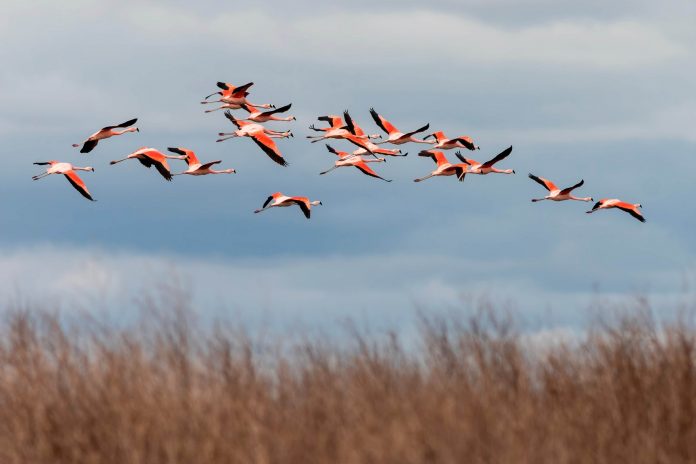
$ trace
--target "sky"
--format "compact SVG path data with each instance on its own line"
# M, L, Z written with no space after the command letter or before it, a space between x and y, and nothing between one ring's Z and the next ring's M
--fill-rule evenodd
M292 323L354 318L400 328L418 312L476 306L481 301L492 301L539 325L581 324L597 297L613 301L647 295L659 310L693 297L696 272L695 212L696 122L696 6L693 2L505 0L340 2L118 1L75 0L68 2L4 0L0 7L0 133L3 147L2 222L0 229L0 291L7 296L88 305L100 300L126 305L162 283L179 282L199 311ZM368 114L371 106L404 131L427 124L450 135L471 135L482 149L471 156L484 161L512 144L514 152L499 167L516 169L516 176L468 176L464 184L445 177L414 184L412 180L433 170L432 161L416 156L422 145L402 145L409 155L374 167L393 183L385 183L346 168L318 176L335 161L322 144L310 144L305 138L317 116L348 111L367 132L379 132ZM221 113L204 114L200 99L216 90L215 82L254 83L249 100L279 106L290 102L297 122L267 124L277 130L291 129L296 138L277 142L290 167L274 165L249 139L214 143L218 132L232 129ZM223 159L222 168L235 167L236 176L178 177L170 184L136 162L108 165L142 146L191 148L204 160ZM588 203L529 202L546 192L526 176L530 172L565 186L585 179L580 195L642 203L645 225L616 210L587 215ZM32 183L31 176L41 171L31 163L51 159L96 168L81 175L98 202L87 202L57 175ZM70 147L100 128L135 117L141 132L106 140L87 156ZM252 214L275 191L322 200L309 222L294 208ZM335 148L349 149L347 142L335 141Z

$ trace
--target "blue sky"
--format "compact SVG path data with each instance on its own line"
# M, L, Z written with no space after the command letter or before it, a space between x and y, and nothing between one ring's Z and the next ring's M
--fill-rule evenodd
M665 306L693 294L696 256L693 171L696 167L696 37L693 2L614 2L528 1L354 2L330 5L304 1L246 6L229 2L100 1L78 0L68 3L9 1L0 5L0 38L8 45L0 50L0 136L4 146L3 223L0 233L0 289L9 294L49 295L57 300L105 298L128 301L154 283L176 277L184 280L202 311L218 306L288 321L357 316L398 324L417 308L451 308L484 297L513 304L522 316L542 320L551 308L561 323L576 323L595 296L620 299L640 293ZM485 160L511 144L515 150L501 166L515 168L517 176L471 176L461 185L449 177L415 184L411 180L433 170L429 160L415 156L421 146L406 145L410 155L375 167L394 183L386 184L345 168L319 177L334 161L322 145L303 140L316 116L348 110L369 133L377 131L367 112L372 106L400 128L409 129L429 122L433 130L472 135L483 149L474 156ZM231 129L221 113L204 115L200 98L213 91L217 80L240 83L253 81L252 102L292 103L297 122L272 124L275 129L291 128L297 138L278 142L291 167L273 165L249 139L215 144L216 133ZM220 159L238 175L175 179L171 185L133 161L110 167L108 163L142 146L193 148L202 160ZM543 189L525 176L529 171L567 186L583 178L582 196L615 197L642 204L648 223L642 224L616 210L585 216L586 203L530 203ZM38 170L30 163L50 158L96 168L82 176L98 202L86 202L61 178L29 180ZM252 215L270 193L278 191L323 200L310 221L291 209ZM138 116L141 132L107 140L87 156L69 147L99 128Z

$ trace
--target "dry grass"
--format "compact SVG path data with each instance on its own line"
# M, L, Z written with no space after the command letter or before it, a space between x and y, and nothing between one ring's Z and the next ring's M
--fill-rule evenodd
M184 310L174 310L172 316L162 317L152 313L134 328L118 330L86 318L67 322L58 317L29 311L9 313L0 327L0 464L66 463L457 463L480 462L539 463L696 462L696 333L684 324L657 329L643 318L626 319L598 329L580 341L541 352L530 352L510 324L483 317L461 324L455 320L423 321L419 346L406 349L394 338L378 341L352 333L352 349L318 341L263 347L235 330L197 328Z

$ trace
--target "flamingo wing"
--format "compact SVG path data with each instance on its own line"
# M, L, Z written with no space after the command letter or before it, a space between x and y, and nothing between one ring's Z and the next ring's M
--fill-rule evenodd
M123 128L131 126L136 123L138 119L134 117L134 119L129 120L120 124L112 126L107 126L100 129L100 133L102 131L108 131L112 129L119 128Z
M448 162L443 152L439 151L424 150L420 152L418 156L425 157L430 157L438 166L444 164Z
M153 164L151 159L146 157L140 158L141 157L137 158L139 162L145 166L145 167L150 168L152 165Z
M615 207L630 214L632 216L638 220L643 223L647 221L645 219L636 207L628 203L620 202L615 205Z
M564 189L559 192L563 195L566 195L573 191L573 190L582 186L583 184L584 186L584 180L581 180L581 181L574 185L570 187Z
M157 170L162 176L165 180L170 181L172 180L172 176L168 166L168 164L166 164L166 160L162 161L159 161L153 162L153 164Z
M414 135L418 133L424 132L424 131L428 130L429 126L429 123L424 126L418 129L404 134L404 137L409 137Z
M288 164L286 160L283 157L274 141L268 136L261 132L254 132L251 136L254 142L275 162L283 166L287 166Z
M328 144L326 144L326 146L329 152L333 154L334 154L340 158L343 158L349 155L347 152L339 151L338 151Z
M194 152L190 150L184 148L176 147L168 147L167 150L173 153L176 153L180 155L185 156L184 160L188 166L196 164L201 164Z
M355 126L352 119L347 110L345 111L344 112L344 119L346 123L346 129L352 134L356 135L355 128Z
M557 190L558 189L556 185L554 183L547 179L536 176L530 173L529 174L529 178L533 180L541 185L549 191Z
M311 214L311 210L309 205L309 201L307 198L301 197L294 197L290 199L290 201L298 205L304 214L307 219L310 219Z
M200 170L204 170L208 169L214 165L221 163L221 160L215 160L201 165L198 169Z
M85 141L81 149L80 148L80 153L88 153L92 151L97 145L98 144L98 140L89 140Z
M492 166L496 163L509 156L512 151L512 145L497 155L492 159L486 162L481 166L484 168L488 168Z
M457 165L459 166L455 166L455 173L459 181L462 182L464 181L467 170L467 169L466 165Z
M323 121L328 123L329 125L330 123L331 128L338 128L342 126L343 122L341 118L337 116L321 116L317 118L319 121Z
M367 175L373 177L383 180L387 182L391 182L391 180L388 180L380 176L369 167L367 163L366 164L362 161L355 163L354 166L362 172Z
M224 114L226 118L232 122L237 128L241 129L244 124L243 122L236 119L228 109Z
M270 115L278 113L283 113L287 111L291 108L292 104L287 104L287 105L268 111L267 111L262 114L266 115Z
M462 152L457 151L455 154L459 160L468 165L473 166L477 165L479 163L478 162L472 159L465 158L461 153Z
M232 94L231 96L240 98L245 96L248 95L247 91L253 84L253 82L248 82L250 83L247 83L230 90L232 90Z
M73 187L83 196L91 201L96 201L92 197L82 179L77 175L75 171L69 170L63 174Z
M398 131L391 123L381 116L373 109L375 108L370 108L370 113L373 119L378 126L385 132L389 134L393 133Z
M262 208L266 208L271 202L273 199L273 195L270 196L269 195L263 204Z

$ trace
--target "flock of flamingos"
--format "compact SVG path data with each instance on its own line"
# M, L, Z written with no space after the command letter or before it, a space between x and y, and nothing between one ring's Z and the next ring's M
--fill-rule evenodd
M370 113L375 122L388 135L366 134L345 110L342 116L320 116L318 120L327 123L329 127L317 127L311 124L310 129L321 134L308 137L312 143L330 139L344 140L357 147L352 152L340 151L327 144L328 151L337 157L334 166L319 174L324 174L341 167L355 167L366 175L388 182L392 182L377 174L368 164L387 161L383 156L407 156L399 150L379 147L383 144L399 145L414 143L432 145L429 149L420 151L418 156L431 158L437 167L426 176L413 180L420 182L432 177L453 176L463 182L467 174L485 175L490 173L515 174L513 169L499 169L494 166L512 153L511 146L484 163L462 156L461 150L455 153L460 163L450 163L442 150L463 149L473 151L479 149L470 136L447 138L441 130L419 139L415 135L429 130L429 124L409 132L402 132L371 108ZM252 82L239 86L218 81L219 91L209 95L200 103L205 104L220 103L219 107L205 112L225 110L225 117L237 128L230 133L219 133L219 142L238 137L249 137L274 162L282 166L288 165L273 139L293 137L293 132L272 130L260 124L272 121L294 121L295 117L278 115L289 111L291 104L278 108L270 104L253 104L247 100ZM153 148L142 147L122 159L111 161L111 165L135 158L147 168L154 167L169 182L174 175L189 175L228 174L235 173L234 169L217 170L212 168L222 160L201 163L193 151L182 147L167 148L173 155L163 153ZM63 174L74 188L86 198L94 201L85 184L75 171L94 171L93 167L78 167L66 162L48 161L33 163L37 165L47 165L46 171L33 177L34 181L52 174ZM529 177L549 191L546 196L531 200L535 202L546 200L559 201L571 200L593 202L592 197L576 197L571 192L585 184L583 180L562 190L549 180L529 173ZM121 124L102 128L80 144L73 144L82 153L90 153L102 139L140 130L134 126L138 119L132 119ZM306 217L310 218L312 206L321 205L321 201L310 201L307 197L290 196L277 192L270 195L256 213L275 207L299 206ZM641 222L645 222L639 204L632 204L616 199L600 199L587 214L603 209L617 208L630 214ZM173 175L167 159L183 160L189 168ZM230 110L244 110L247 114L241 118L235 117Z

